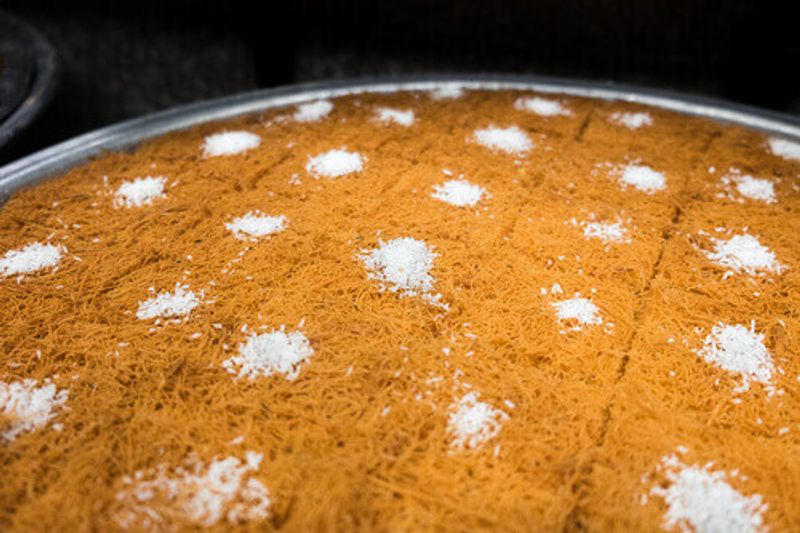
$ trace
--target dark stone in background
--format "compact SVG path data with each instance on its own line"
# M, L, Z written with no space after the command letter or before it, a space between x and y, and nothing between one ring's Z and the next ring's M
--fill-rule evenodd
M184 103L260 88L302 81L370 75L428 73L499 72L542 74L616 81L661 88L697 92L800 115L800 94L790 80L800 61L800 41L795 37L798 19L790 8L754 0L599 1L595 0L422 1L297 0L293 2L181 0L75 0L55 3L42 0L4 0L3 8L28 20L48 36L62 55L64 66L62 84L52 106L14 147L14 154L0 154L0 163L100 126Z

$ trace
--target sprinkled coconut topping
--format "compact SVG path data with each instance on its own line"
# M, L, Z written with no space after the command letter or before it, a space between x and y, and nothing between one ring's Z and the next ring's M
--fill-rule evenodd
M600 310L590 299L581 297L577 292L573 298L551 304L555 309L559 321L574 321L578 324L571 329L574 331L581 330L584 325L599 325L603 323L603 318L599 315Z
M436 100L451 99L460 98L464 93L463 88L457 84L453 83L448 84L442 84L429 93L431 97Z
M480 144L492 150L500 151L511 154L520 155L532 148L533 144L529 137L517 126L513 126L506 128L502 128L491 126L487 128L476 130L474 134L475 140Z
M242 240L255 240L259 238L271 235L285 230L287 224L287 220L285 216L267 216L256 210L235 219L232 222L224 224L226 228L233 233L236 238Z
M739 169L731 167L726 174L721 177L720 181L720 185L725 192L721 192L716 195L719 198L726 198L743 204L745 198L764 202L769 204L777 202L774 183L772 180L756 178L749 175L743 175ZM738 195L733 192L735 190Z
M485 402L478 401L479 393L472 390L450 406L450 413L448 421L448 431L452 436L451 447L459 449L476 449L499 433L502 423L508 419L508 415L504 411L497 409Z
M412 125L415 119L413 110L399 110L385 107L383 108L379 108L376 112L377 120L384 123L395 123L395 124L407 127Z
M538 97L517 98L514 105L516 109L532 112L541 116L549 117L554 116L568 116L572 114L570 110L563 106L559 101L555 100Z
M785 267L777 261L775 254L765 246L761 244L758 238L749 234L735 235L729 239L712 239L714 243L714 251L706 251L705 253L709 260L734 272L755 275L758 271L779 273L783 271Z
M431 195L432 197L459 207L475 206L480 201L483 196L488 194L483 188L468 181L463 179L454 179L438 185L434 185L434 191Z
M43 269L55 267L61 260L62 254L66 252L65 248L59 245L45 244L38 242L33 242L18 250L8 250L0 260L0 276L4 277L13 276L20 276L38 271Z
M301 122L312 122L317 121L327 116L332 111L334 107L333 103L328 100L317 100L317 101L301 104L297 108L297 110L293 116L294 120Z
M771 355L763 342L765 335L755 332L755 325L753 321L749 329L742 325L728 325L723 323L713 326L711 332L704 340L703 347L695 352L708 363L715 365L729 372L739 374L742 379L742 385L734 390L738 393L749 390L751 380L763 384L769 395L773 395L775 391L772 381L775 368Z
M751 176L743 176L737 179L736 189L742 196L753 199L762 201L768 203L776 203L776 198L773 181L755 178Z
M663 523L664 528L670 530L677 528L684 532L709 533L739 532L744 533L760 533L768 530L764 523L763 513L768 509L760 495L744 496L732 487L726 480L728 474L723 471L712 471L713 463L709 463L702 467L684 465L675 454L663 457L660 467L669 483L668 487L656 486L650 490L650 494L663 499L667 507ZM736 474L729 474L735 479Z
M611 115L609 119L611 123L627 127L630 129L638 129L642 127L652 125L653 121L652 116L646 112L616 112Z
M796 160L800 161L800 143L778 138L771 138L768 142L770 148L773 154L777 155L786 159Z
M231 155L243 152L258 147L261 141L259 136L247 131L226 131L206 137L202 149L205 157L210 157Z
M120 186L115 195L114 203L115 207L138 207L152 204L154 200L165 197L164 192L164 187L166 182L166 178L160 176L156 177L149 176L142 178L137 178L132 181L126 181Z
M621 184L625 187L630 186L647 193L652 194L657 191L665 189L666 185L666 179L664 175L654 170L648 166L631 164L624 167L619 178Z
M368 271L368 278L379 281L380 289L398 293L402 296L415 296L421 294L432 303L437 303L442 296L431 294L435 280L430 274L434 259L438 255L423 241L407 237L394 239L388 242L379 241L379 246L372 250L362 250L360 257Z
M340 177L352 173L362 171L364 159L359 153L350 152L340 149L334 149L314 157L310 157L306 167L307 172L316 178L322 176L332 178Z
M20 434L44 427L57 416L56 410L64 405L68 398L68 390L59 390L49 379L45 379L41 386L37 388L37 381L32 379L26 379L18 382L7 383L0 381L0 409L4 422L0 427L0 440L8 442L16 440Z
M279 330L273 330L267 333L249 335L245 343L239 345L239 354L224 361L222 365L230 374L236 374L236 379L246 378L252 381L261 377L268 377L277 373L283 374L287 380L294 381L299 375L301 367L313 355L314 351L305 335L300 330L287 333L282 325Z
M126 476L121 481L123 488L115 494L118 508L113 515L117 523L124 529L147 530L161 529L165 523L173 526L182 522L204 527L211 527L224 520L232 524L269 519L271 502L270 492L264 484L253 476L259 469L263 454L247 451L243 462L236 457L216 458L206 465L193 454L179 467L172 469L163 464L151 469L138 471L131 477Z
M163 292L147 300L140 303L136 316L141 320L148 320L156 318L166 318L186 316L195 308L200 304L200 297L190 290L188 286L177 283L173 292Z
M618 221L614 223L606 222L599 222L594 221L581 224L583 227L583 233L586 238L593 238L598 239L606 243L617 243L630 242L626 229L622 226L622 222Z

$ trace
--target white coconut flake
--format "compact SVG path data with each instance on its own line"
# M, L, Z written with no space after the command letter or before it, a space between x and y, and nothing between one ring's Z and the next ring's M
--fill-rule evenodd
M263 455L252 451L247 451L243 462L238 457L215 458L208 464L203 463L196 455L191 455L176 469L163 464L151 469L138 471L132 476L125 476L121 481L122 489L116 493L116 509L112 516L122 529L155 530L169 529L181 525L212 527L224 521L233 524L264 520L270 517L271 496L267 487L253 475L259 471Z
M226 131L219 133L213 134L205 138L202 148L205 157L211 157L232 155L250 150L259 146L262 139L257 135L247 131Z
M648 166L642 165L631 164L622 168L619 180L623 187L631 186L648 194L652 194L658 191L666 188L666 179L663 174L654 170Z
M727 477L737 477L734 473L728 474L723 471L712 471L713 463L709 463L702 467L685 465L674 455L663 457L661 467L668 483L667 487L655 486L650 490L650 494L663 499L667 507L663 520L663 527L668 530L679 529L684 532L709 533L763 533L767 531L763 516L768 507L761 495L743 496L726 481Z
M445 305L438 303L442 295L432 293L435 280L430 274L436 254L424 241L408 237L392 239L387 242L379 241L379 246L372 250L362 250L360 257L367 269L369 278L379 281L381 291L387 290L397 293L401 296L414 296L421 295L432 304Z
M768 203L774 203L777 201L773 182L769 180L756 178L746 175L737 179L736 190L743 196L751 199L758 200Z
M460 98L464 93L463 87L455 83L448 83L446 84L442 84L438 86L429 93L431 97L436 100L453 99Z
M316 178L323 177L334 178L361 171L363 167L364 158L360 154L346 151L342 149L334 149L314 157L310 157L306 167L307 172Z
M189 315L193 309L199 305L201 300L199 296L190 290L188 286L177 283L173 292L163 292L151 298L140 303L136 315L139 320L148 320L158 318L164 318L181 317Z
M383 123L392 123L406 127L411 126L415 120L414 112L411 110L399 110L385 107L383 108L379 108L376 112L377 120Z
M530 112L546 117L559 116L568 116L572 114L570 110L564 106L557 100L549 99L538 97L524 97L516 100L514 106L516 109Z
M770 138L768 143L772 153L785 159L800 161L800 143L778 138Z
M332 111L334 107L333 103L328 100L319 100L298 105L295 113L293 116L294 120L300 122L313 122L318 121L327 116Z
M780 273L786 268L776 260L776 254L760 243L757 237L745 233L741 235L735 235L728 239L718 239L712 238L714 245L714 250L704 252L709 260L734 272L755 275L759 272L767 272Z
M232 222L225 223L225 227L234 234L237 239L244 240L254 240L280 232L285 230L287 225L287 218L281 215L277 216L268 216L256 210L234 219Z
M19 276L23 276L41 270L57 266L66 250L63 246L37 242L33 242L20 249L13 250L8 250L0 260L0 277Z
M508 419L508 415L503 411L485 402L478 401L479 393L472 390L450 406L450 413L448 421L448 432L452 435L451 447L458 449L474 449L478 448L488 441L497 436L503 423Z
M590 299L581 297L577 292L573 298L557 302L550 304L555 308L558 321L568 321L578 323L570 330L575 331L581 330L584 326L599 325L603 323L603 319L600 315L600 310Z
M603 222L591 221L582 223L584 237L591 239L598 239L606 243L623 243L630 242L627 231L623 226L621 220L614 223L608 222Z
M519 155L523 154L532 148L533 144L529 137L522 130L516 126L505 128L491 126L484 129L479 129L474 132L474 139L480 144L492 150L504 152L510 154Z
M649 126L653 124L652 116L646 112L615 112L609 117L609 121L614 124L624 126L630 129L638 129L645 126Z
M27 379L20 381L8 383L0 381L0 411L4 419L3 423L0 427L0 441L11 442L15 440L23 433L39 429L44 427L57 416L57 409L63 406L68 398L68 390L59 390L49 379L45 379L41 386L37 387L37 381L33 379Z
M438 185L434 185L434 191L431 195L432 197L458 207L470 207L474 206L481 200L483 196L488 194L483 188L468 181L463 179L454 179Z
M741 171L735 167L731 167L726 174L721 177L720 182L720 186L726 192L721 192L717 194L717 198L726 198L740 203L744 203L745 199L750 199L764 202L770 204L775 203L777 200L774 181L768 179L758 178L748 175L742 175Z
M131 181L124 181L116 192L114 202L115 207L139 207L152 204L155 200L165 197L164 190L166 178L161 176L149 176L142 178L137 178Z
M280 329L260 334L251 333L244 343L239 345L238 354L224 361L222 365L230 374L236 374L236 380L246 378L252 381L262 377L268 377L276 373L283 374L287 380L294 381L299 375L302 365L306 363L314 352L307 337L300 331L286 332L283 325Z
M774 395L775 389L772 380L775 369L771 354L763 343L764 335L756 332L754 323L748 328L742 325L731 325L720 323L712 327L710 334L704 340L703 347L695 352L708 363L741 376L742 384L734 392L743 392L749 390L751 381L761 383L770 396Z

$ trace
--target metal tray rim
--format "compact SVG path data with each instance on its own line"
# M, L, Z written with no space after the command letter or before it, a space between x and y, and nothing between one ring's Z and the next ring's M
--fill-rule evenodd
M0 168L0 202L19 188L30 185L77 165L104 151L124 149L167 133L196 125L319 99L362 93L432 90L444 86L456 86L466 89L502 90L506 89L527 90L638 103L740 125L800 140L800 119L785 114L708 97L670 91L657 90L607 82L594 82L575 79L521 75L463 75L363 78L299 84L238 94L177 107L125 121L86 133L34 153Z

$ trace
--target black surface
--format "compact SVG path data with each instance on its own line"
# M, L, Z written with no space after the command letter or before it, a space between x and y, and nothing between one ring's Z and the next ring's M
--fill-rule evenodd
M44 36L22 20L0 10L0 154L9 150L9 146L19 138L27 127L31 125L48 104L53 94L58 81L58 61L56 53Z
M35 62L30 57L27 47L22 46L18 43L24 42L24 37L21 33L19 26L9 18L0 12L0 123L18 107L30 87L34 71Z
M795 36L798 19L791 5L744 0L603 1L593 0L420 1L296 0L292 2L266 2L190 0L78 0L57 3L40 0L5 0L4 7L28 18L54 42L65 61L64 81L51 109L6 160L103 125L183 103L254 89L296 82L367 75L472 72L500 72L556 75L632 83L651 87L696 92L795 114L800 113L800 92L791 81L800 59L800 41Z

